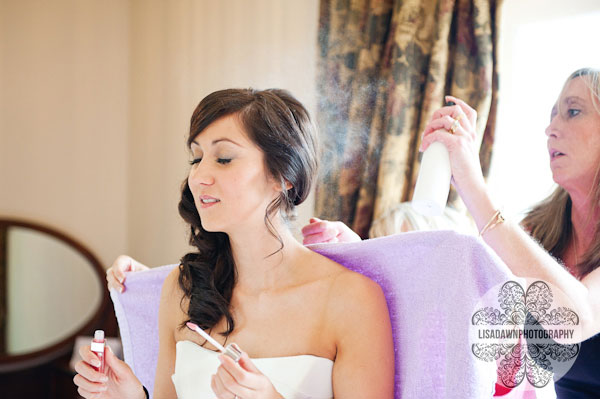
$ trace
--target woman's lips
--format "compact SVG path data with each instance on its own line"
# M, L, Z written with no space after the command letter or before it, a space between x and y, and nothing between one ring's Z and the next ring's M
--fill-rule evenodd
M200 205L202 209L208 208L215 205L220 202L220 200L216 198L204 195L199 197L200 201Z
M555 149L551 149L549 150L550 160L552 161L558 158L565 156L565 154Z

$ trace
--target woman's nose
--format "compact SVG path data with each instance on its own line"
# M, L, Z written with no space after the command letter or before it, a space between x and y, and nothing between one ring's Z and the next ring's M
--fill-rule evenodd
M212 185L214 182L214 177L209 167L202 160L200 162L194 165L190 171L189 178L189 183L192 185Z
M552 137L557 137L557 128L556 128L558 116L554 116L556 117L553 117L548 125L545 130L545 133L547 137L549 137L554 136Z

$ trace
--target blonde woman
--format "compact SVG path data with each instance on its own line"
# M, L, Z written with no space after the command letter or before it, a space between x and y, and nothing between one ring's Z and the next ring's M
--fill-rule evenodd
M539 279L552 284L565 293L576 306L575 311L579 316L584 340L576 361L567 374L555 383L558 398L597 398L600 394L600 169L600 69L584 68L576 71L569 76L550 115L550 123L546 129L548 153L553 177L558 186L553 194L532 209L520 225L503 219L488 191L483 178L477 149L475 128L476 112L468 104L454 97L446 97L457 105L443 107L434 113L425 129L421 147L422 152L435 140L444 143L450 154L453 183L465 203L485 241L498 254L517 276ZM305 243L351 241L361 239L342 223L314 219L303 231Z

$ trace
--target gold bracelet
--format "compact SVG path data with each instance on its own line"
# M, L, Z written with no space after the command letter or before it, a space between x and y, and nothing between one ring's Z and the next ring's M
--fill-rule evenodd
M498 225L499 224L503 223L505 220L500 210L497 210L488 222L482 229L479 233L480 238L487 231L492 229Z

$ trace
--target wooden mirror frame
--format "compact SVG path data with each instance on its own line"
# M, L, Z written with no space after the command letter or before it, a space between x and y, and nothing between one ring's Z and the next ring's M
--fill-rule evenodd
M0 262L4 262L6 252L5 243L7 228L12 227L28 228L51 236L65 243L79 253L89 262L98 278L102 288L101 292L102 298L100 304L89 321L76 331L57 343L43 349L20 355L12 355L0 354L0 373L12 372L34 367L51 361L70 352L73 348L75 338L80 335L93 335L93 330L102 325L107 315L107 311L112 312L112 306L109 301L109 294L105 283L105 271L97 257L86 247L78 241L68 235L53 228L21 219L0 217ZM0 290L6 293L6 281L5 276L0 276ZM6 269L0 267L0 273ZM6 337L0 337L4 342ZM0 322L5 323L1 318Z

